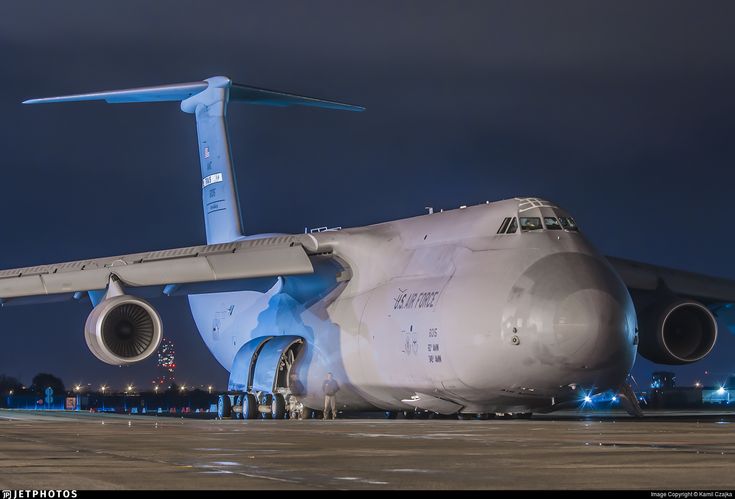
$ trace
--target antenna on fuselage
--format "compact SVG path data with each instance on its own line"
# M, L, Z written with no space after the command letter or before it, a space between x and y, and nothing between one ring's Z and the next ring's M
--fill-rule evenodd
M102 100L109 103L131 103L169 101L181 101L181 111L195 115L199 148L202 182L202 199L204 212L207 244L230 242L243 237L243 228L225 116L228 102L235 101L278 107L305 106L348 111L363 111L364 107L233 83L228 77L218 76L197 82L164 85L26 100L23 104L34 104Z

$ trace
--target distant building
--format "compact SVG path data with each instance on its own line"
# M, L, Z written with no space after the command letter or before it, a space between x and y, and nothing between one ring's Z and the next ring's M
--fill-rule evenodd
M661 390L671 389L675 388L676 384L676 378L673 372L660 371L652 373L652 379L651 388Z
M710 387L702 389L702 402L712 404L729 404L731 399L730 398L730 391L724 387Z
M175 370L176 366L175 361L175 351L173 342L167 339L163 339L158 349L157 356L157 375L152 384L166 387L170 386L175 380Z

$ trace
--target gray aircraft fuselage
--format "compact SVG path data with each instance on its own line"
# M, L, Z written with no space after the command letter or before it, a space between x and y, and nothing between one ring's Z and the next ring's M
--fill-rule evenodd
M294 334L306 340L292 369L303 387L300 399L309 407L320 408L323 399L321 384L327 372L332 372L343 388L337 399L343 410L383 409L390 410L418 408L443 412L529 412L592 393L619 389L633 364L637 345L636 313L626 286L603 256L577 231L547 228L496 234L506 218L562 218L570 215L546 201L525 197L357 228L301 235L300 240L313 255L324 251L341 260L351 275L318 296L301 289L299 277L286 277L265 294L249 291L190 296L191 309L205 343L224 367L230 370L237 351L246 341L260 336Z

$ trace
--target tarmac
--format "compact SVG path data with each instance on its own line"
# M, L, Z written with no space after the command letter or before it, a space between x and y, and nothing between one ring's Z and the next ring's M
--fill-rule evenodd
M333 421L205 420L164 417L16 411L0 410L0 489L511 489L654 489L718 490L735 488L735 416L706 414L662 415L636 420L628 417L560 415L526 420L410 420L346 419Z

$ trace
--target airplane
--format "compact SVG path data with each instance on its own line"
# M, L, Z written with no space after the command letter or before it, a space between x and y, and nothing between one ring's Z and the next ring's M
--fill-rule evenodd
M299 106L358 112L363 107L233 83L220 75L202 81L27 100L25 104L97 101L110 103L175 102L196 120L206 241L202 245L0 271L0 302L5 306L64 300L89 300L93 307L83 330L88 347L99 360L114 365L131 365L154 354L163 335L163 320L146 297L185 295L203 343L229 373L228 390L219 396L218 416L240 419L310 417L324 406L323 381L330 371L342 387L337 396L339 410L469 415L484 414L522 417L582 403L609 392L621 395L630 414L642 414L627 378L638 353L653 362L674 365L701 361L714 347L718 333L717 315L735 302L735 281L604 256L589 242L571 214L553 202L537 197L519 197L354 228L323 228L299 234L244 235L226 120L229 102L282 107Z

